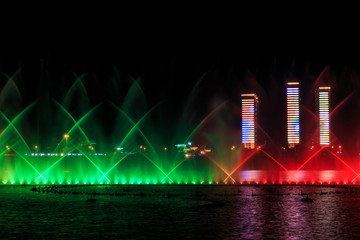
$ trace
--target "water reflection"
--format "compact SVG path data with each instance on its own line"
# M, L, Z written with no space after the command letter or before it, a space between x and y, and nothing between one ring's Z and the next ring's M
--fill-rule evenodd
M281 239L314 239L355 238L360 236L360 231L358 227L360 223L360 191L356 188L347 188L318 186L151 186L111 187L107 189L103 187L78 187L67 191L93 191L104 194L96 196L100 201L93 203L86 203L87 195L44 193L36 193L29 191L29 187L18 187L0 187L0 210L2 214L0 220L0 239L17 238L26 239L44 238L48 239L57 238L68 238L72 239L87 238L120 238L143 239L163 238L200 239L262 239L266 238ZM307 203L300 201L307 193L315 202ZM118 196L111 194L116 192Z

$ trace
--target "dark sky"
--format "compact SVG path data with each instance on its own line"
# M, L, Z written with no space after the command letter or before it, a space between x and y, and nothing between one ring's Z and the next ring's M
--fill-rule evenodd
M125 78L130 76L136 79L141 79L141 85L145 91L153 104L176 93L183 95L189 92L203 74L210 72L214 73L206 86L219 90L218 86L225 88L230 85L222 79L234 77L240 82L248 72L256 77L257 81L267 89L268 76L275 71L280 80L289 74L302 75L308 67L314 75L318 75L328 65L341 72L344 66L358 71L360 67L358 38L353 15L347 12L344 17L339 18L340 8L336 12L320 10L314 6L251 6L199 5L123 6L97 5L70 5L45 6L44 11L33 7L31 12L20 8L16 12L4 10L2 34L0 41L0 71L12 76L21 66L24 84L30 101L38 97L38 86L45 85L38 80L41 71L46 70L50 76L46 81L57 87L55 91L63 91L75 81L70 77L62 77L72 71L79 75L86 73L94 76L103 83L109 82L115 66ZM91 93L96 102L102 100L102 96ZM125 85L121 87L124 94L129 86ZM89 91L94 88L98 86L88 86ZM87 79L89 85L95 80ZM106 92L108 87L101 91Z
M11 76L20 69L20 77L16 79L25 105L45 96L49 96L60 101L75 81L74 72L78 75L86 74L83 81L92 106L109 99L120 107L134 80L138 81L144 93L149 109L160 102L166 102L162 114L176 116L196 93L193 105L197 107L190 112L199 114L194 124L212 110L215 99L228 99L237 105L241 91L254 91L267 97L261 100L263 104L269 100L285 95L280 92L273 92L274 88L283 89L284 83L290 79L302 81L302 90L310 108L312 92L311 85L325 68L326 72L326 81L335 81L337 92L334 102L338 103L356 89L360 67L358 32L354 19L342 18L332 12L321 11L325 16L316 11L309 13L313 6L307 6L285 9L280 7L275 11L263 6L252 8L243 6L209 9L205 6L180 6L159 8L155 12L145 6L132 8L110 6L91 11L86 8L77 11L70 6L63 7L58 6L46 11L30 11L25 15L14 13L5 19L0 42L0 72ZM270 132L274 119L270 120L272 105L263 107L263 127ZM7 77L2 76L0 84L4 86Z
M106 97L109 86L102 89L92 83L101 81L102 85L107 85L116 68L122 75L121 95L125 94L130 84L126 78L132 77L139 80L152 105L168 97L183 96L190 93L192 88L203 75L209 72L213 74L207 81L207 87L210 91L224 89L226 93L232 90L228 83L232 77L241 82L246 74L252 74L267 91L268 85L268 76L275 71L280 82L289 74L303 74L308 67L314 75L318 75L328 65L340 71L346 66L356 70L360 69L359 50L355 29L352 24L352 19L342 18L342 22L330 12L322 11L320 15L313 6L297 6L298 14L292 6L285 11L275 7L271 10L264 6L256 8L249 6L161 6L161 8L142 6L96 6L49 6L43 11L36 9L23 15L21 11L4 19L3 35L0 41L0 71L10 76L21 68L23 87L30 102L35 99L45 90L38 88L54 89L56 96L65 91L75 80L68 75L72 71L79 75L86 73L94 77L89 77L86 81L94 102L100 101L105 97L99 93L95 94L92 89L100 90ZM41 82L39 77L44 70L50 75Z

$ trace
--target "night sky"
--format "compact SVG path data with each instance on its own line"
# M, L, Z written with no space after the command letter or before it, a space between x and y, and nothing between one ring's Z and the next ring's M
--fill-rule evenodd
M15 79L22 95L24 106L45 96L61 100L75 80L74 73L79 76L84 74L83 82L89 97L91 106L104 102L110 101L120 106L134 81L138 82L144 93L148 110L160 102L164 105L169 122L176 118L192 98L192 111L198 115L194 122L198 122L215 107L214 101L227 99L234 105L239 104L240 92L257 92L263 104L260 123L268 130L277 120L268 118L273 108L269 100L279 103L281 94L285 97L284 92L274 92L285 87L285 82L291 80L300 81L302 90L304 104L312 110L313 84L324 70L324 82L336 85L336 92L333 103L338 103L354 91L355 99L350 105L358 107L360 61L358 56L359 50L352 27L348 24L337 23L329 18L312 23L310 20L302 23L289 21L287 26L284 22L292 13L274 18L272 14L266 15L266 21L259 18L260 13L247 17L229 11L225 19L218 14L204 10L199 15L196 9L190 11L191 18L184 12L175 14L173 7L166 14L146 13L134 10L131 16L120 14L126 12L126 8L121 8L117 14L110 13L105 17L95 12L83 12L74 20L74 11L68 19L65 14L53 16L49 21L44 21L53 13L31 17L29 22L23 21L19 24L12 22L6 38L2 38L0 50L0 72L11 76L20 69L20 76ZM3 75L0 83L3 87L7 80ZM241 8L241 13L247 12L246 8Z

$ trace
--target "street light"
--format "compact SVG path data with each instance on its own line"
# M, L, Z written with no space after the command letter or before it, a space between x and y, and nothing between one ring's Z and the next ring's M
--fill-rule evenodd
M66 141L66 145L67 145L67 141L70 136L68 134L64 134L64 137Z

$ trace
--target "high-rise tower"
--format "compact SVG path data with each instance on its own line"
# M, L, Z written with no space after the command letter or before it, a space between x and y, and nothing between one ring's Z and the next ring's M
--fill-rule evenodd
M329 109L329 99L330 87L319 87L317 96L318 98L318 111L319 119L320 139L320 145L323 146L328 146L330 143L330 130Z
M300 130L299 117L299 83L297 82L288 82L287 85L287 134L288 144L290 148L294 148L296 144L300 143L300 138L299 134Z
M256 144L256 127L255 127L257 111L258 99L256 95L254 94L241 94L242 100L242 141L244 148L253 149L255 148Z

